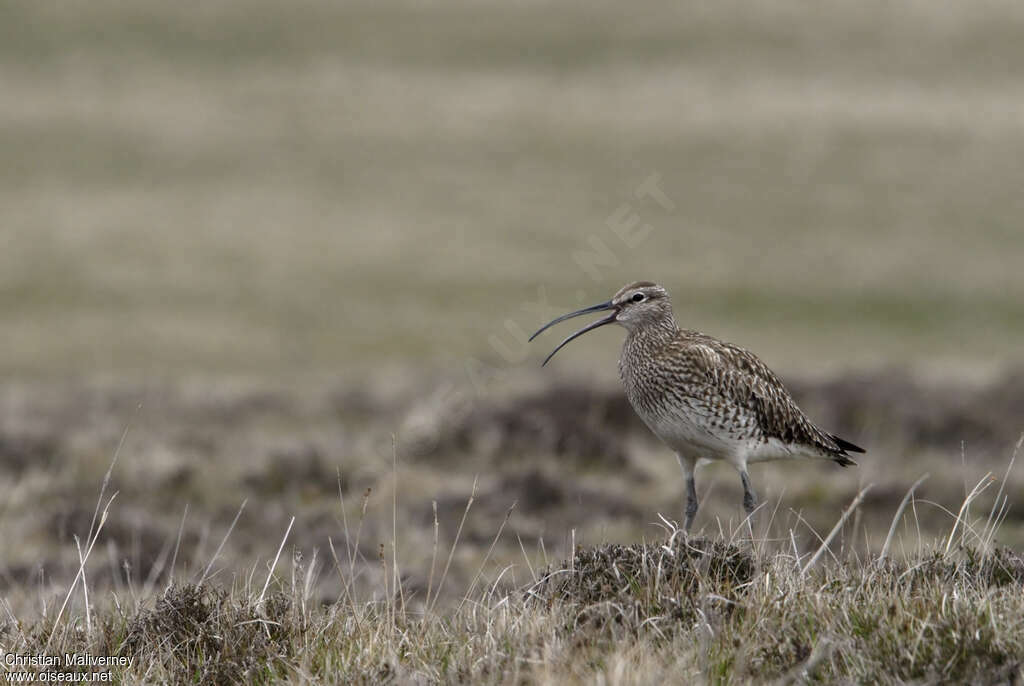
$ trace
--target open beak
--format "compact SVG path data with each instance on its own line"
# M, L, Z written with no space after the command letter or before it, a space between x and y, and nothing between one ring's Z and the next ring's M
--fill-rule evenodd
M547 356L542 364L543 367L563 347L576 338L592 330L615 321L617 313L617 309L610 300L603 303L575 311L561 316L548 323L531 336L529 341L531 341L544 331L558 323L571 318L595 312L613 310L611 314L584 327L567 337Z

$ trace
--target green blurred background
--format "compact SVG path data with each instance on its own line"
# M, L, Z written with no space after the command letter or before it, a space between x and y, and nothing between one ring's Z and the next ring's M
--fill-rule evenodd
M1024 6L1014 2L714 2L438 2L5 3L0 10L0 216L0 328L5 336L0 371L11 376L236 374L270 376L390 369L447 369L468 355L496 358L489 335L512 342L505 320L527 331L542 323L522 305L536 300L539 287L562 310L604 299L627 280L657 279L674 294L680 322L746 345L786 373L904 364L945 374L972 374L1019 361L1024 321L1024 81ZM619 334L604 330L563 354L562 369L591 370L612 381ZM606 225L624 203L652 230L640 244L628 248ZM573 258L601 240L614 257L595 280ZM675 210L635 197L636 188L655 173ZM532 369L547 347L514 361Z

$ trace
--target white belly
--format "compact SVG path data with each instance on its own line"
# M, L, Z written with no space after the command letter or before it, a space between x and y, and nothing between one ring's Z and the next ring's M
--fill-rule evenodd
M699 421L685 415L667 416L653 416L647 417L641 416L654 434L677 453L710 459L729 459L745 446L745 441L736 436L712 433Z
M776 460L803 458L821 458L825 457L808 448L786 444L776 438L764 438L751 434L749 428L741 425L729 430L711 431L703 417L683 414L666 415L650 415L643 413L641 417L654 434L677 453L707 460L722 460L737 465Z

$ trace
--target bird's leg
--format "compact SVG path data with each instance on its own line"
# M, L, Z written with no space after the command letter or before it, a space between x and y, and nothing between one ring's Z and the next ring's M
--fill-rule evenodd
M757 504L757 498L751 486L749 476L745 468L740 470L740 475L744 491L744 498L743 502L744 508L748 516L753 514Z
M692 473L686 478L687 498L687 503L685 513L686 515L684 528L687 533L689 532L696 515L699 507L696 492L694 475Z
M676 455L685 479L687 500L686 504L684 529L688 534L698 510L699 504L697 498L694 473L695 471L696 460L679 455Z

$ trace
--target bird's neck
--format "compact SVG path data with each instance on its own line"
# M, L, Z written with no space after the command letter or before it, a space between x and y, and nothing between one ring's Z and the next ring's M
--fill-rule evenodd
M680 330L673 317L669 315L646 324L630 331L627 336L627 344L639 345L644 347L668 343L678 334Z
M650 373L653 366L657 366L659 360L663 359L661 353L680 331L672 317L670 316L628 331L619 360L619 373L627 394L634 407L646 406L650 383L657 376Z

